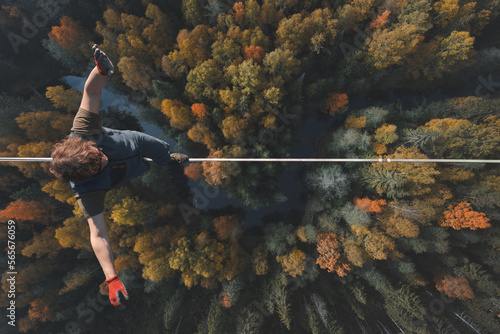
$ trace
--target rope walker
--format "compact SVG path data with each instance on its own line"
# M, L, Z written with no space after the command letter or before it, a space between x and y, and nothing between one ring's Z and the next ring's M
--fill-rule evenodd
M430 163L467 163L490 164L499 164L500 160L485 160L463 159L395 159L385 158L363 159L331 158L189 158L190 162L216 161L221 162L397 162ZM0 157L0 162L52 162L52 158L31 158L9 157ZM152 161L151 159L145 157L145 160Z

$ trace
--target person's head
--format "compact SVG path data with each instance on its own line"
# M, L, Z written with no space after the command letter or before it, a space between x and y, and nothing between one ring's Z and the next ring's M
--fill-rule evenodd
M73 181L77 182L85 180L99 172L102 166L103 154L94 142L81 139L82 138L68 138L54 145L51 152L52 160L49 171L59 179L65 181Z

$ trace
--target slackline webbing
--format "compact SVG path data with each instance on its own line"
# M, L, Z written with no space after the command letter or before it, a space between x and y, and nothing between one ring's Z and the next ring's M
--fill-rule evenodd
M332 158L189 158L189 162L201 162L205 161L224 162L403 162L426 163L465 163L496 164L500 163L500 160L486 160L464 159L398 159L384 158L362 159ZM53 158L31 158L9 157L0 157L0 162L51 162ZM151 159L145 158L146 160L151 161Z

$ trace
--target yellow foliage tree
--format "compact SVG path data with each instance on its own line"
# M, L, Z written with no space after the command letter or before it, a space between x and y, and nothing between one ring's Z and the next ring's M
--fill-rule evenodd
M55 108L59 108L67 110L69 112L74 112L78 110L82 96L82 94L77 90L73 88L69 89L65 89L62 85L57 85L59 86L47 87L46 96L49 100L50 99Z
M55 237L55 227L48 227L40 233L35 234L35 236L30 240L29 244L22 249L22 255L30 257L36 255L37 259L45 255L52 259L56 257L59 252L62 248L59 242Z
M74 193L69 183L57 179L52 181L51 181L42 187L42 191L53 197L59 201L63 203L67 203L71 205L75 205L76 201Z
M302 275L305 269L306 259L306 254L302 251L295 248L288 254L276 257L277 261L283 266L285 272L287 272L290 276L294 277Z
M365 116L357 117L353 115L351 115L346 119L345 124L345 128L361 129L365 127L366 125L366 118Z
M169 119L172 126L179 129L184 130L188 129L194 122L194 116L189 107L178 100L165 99L162 103L161 109L162 113L166 115Z
M215 149L216 147L215 139L215 135L208 127L208 126L198 123L197 123L190 129L189 130L187 134L190 139L195 142L201 143L206 145L208 149Z
M380 260L386 260L389 256L397 254L396 245L393 239L392 239L377 229L372 229L369 234L365 237L364 242L364 246L366 251L373 259Z
M376 69L381 70L385 69L393 65L399 65L403 63L408 56L414 52L416 48L423 40L423 36L419 34L418 26L406 23L403 23L390 28L376 30L366 41L367 47L366 61Z

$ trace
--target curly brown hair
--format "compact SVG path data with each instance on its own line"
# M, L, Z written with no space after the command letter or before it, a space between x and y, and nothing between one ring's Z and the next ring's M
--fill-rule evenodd
M101 155L100 151L95 149L97 148L96 143L80 138L68 138L54 145L51 152L51 156L53 160L50 166L50 172L55 175L59 180L68 181L80 182L96 174L100 170Z

